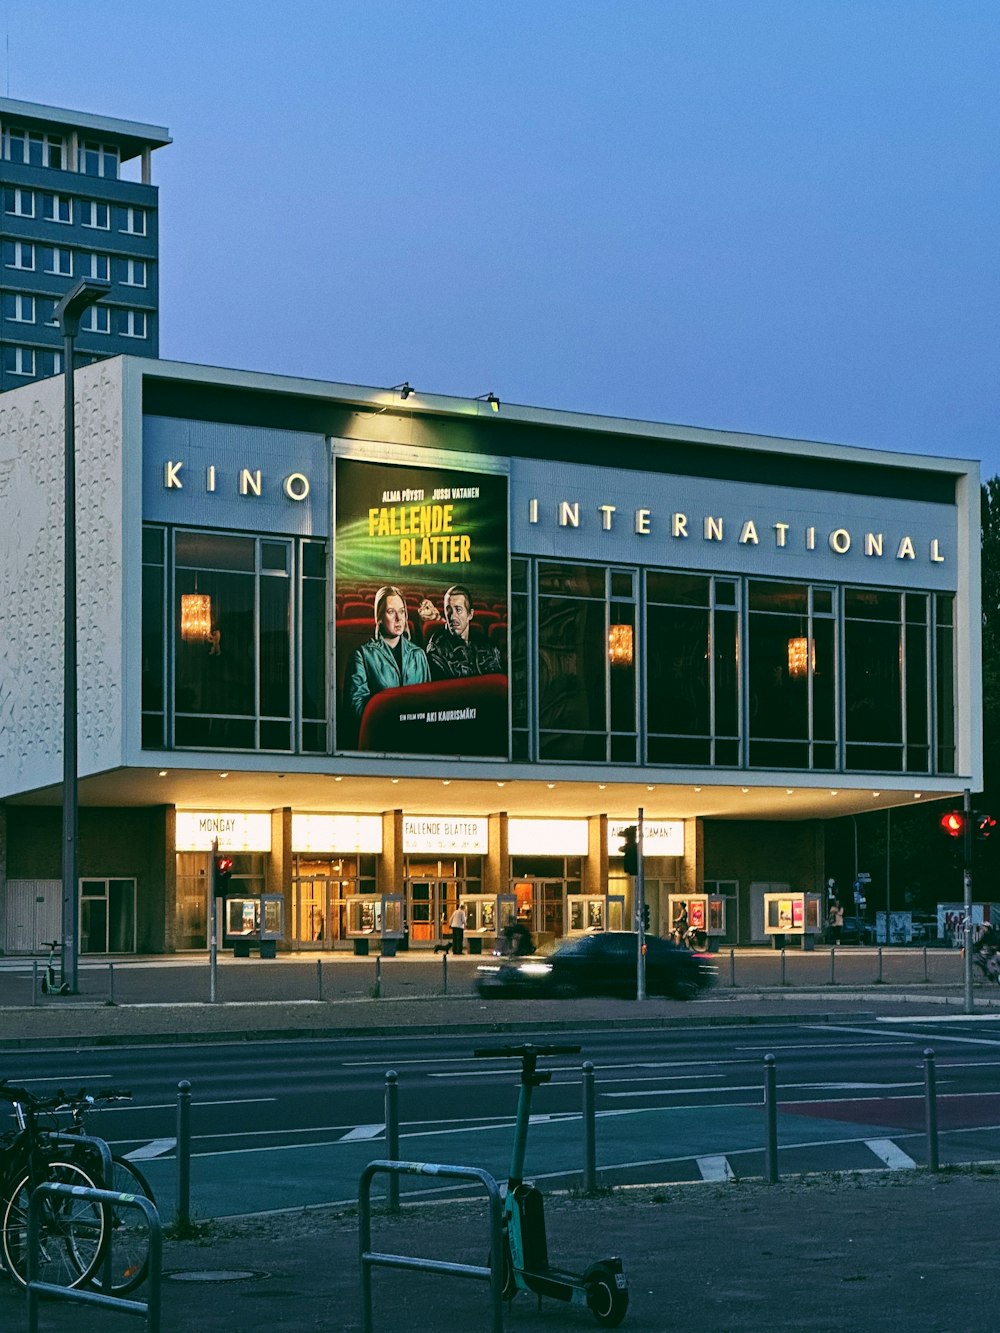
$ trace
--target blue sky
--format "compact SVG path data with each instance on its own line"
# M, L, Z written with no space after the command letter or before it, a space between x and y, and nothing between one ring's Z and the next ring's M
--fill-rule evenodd
M161 199L162 356L377 386L408 380L421 390L613 415L981 459L985 477L1000 473L1000 4L995 0L355 0L155 4L123 0L0 0L8 96L168 126L175 142L153 158Z

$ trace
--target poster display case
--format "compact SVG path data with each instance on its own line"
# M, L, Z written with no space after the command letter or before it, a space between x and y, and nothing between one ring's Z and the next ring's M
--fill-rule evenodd
M404 934L403 915L403 896L396 894L349 896L346 902L347 914L347 935L354 940L354 951L358 954L368 954L371 939L379 941L382 955L393 956Z
M764 930L775 948L783 947L786 937L790 936L798 939L803 949L812 949L816 936L822 933L822 895L818 893L796 892L764 893Z
M226 895L223 901L223 947L232 948L235 957L249 957L252 950L259 950L261 958L276 958L277 941L284 936L284 898L277 894Z

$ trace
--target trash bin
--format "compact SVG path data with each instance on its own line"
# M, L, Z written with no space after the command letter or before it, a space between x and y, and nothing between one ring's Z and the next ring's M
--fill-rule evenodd
M475 955L482 955L482 937L478 936L472 936L467 939L470 954Z
M353 942L354 952L355 956L367 956L369 953L369 940L366 938L355 938Z
M383 937L381 941L381 952L383 956L392 957L396 956L399 940L395 937Z

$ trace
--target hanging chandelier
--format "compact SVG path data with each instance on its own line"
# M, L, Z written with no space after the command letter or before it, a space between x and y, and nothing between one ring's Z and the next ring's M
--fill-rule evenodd
M186 642L208 642L211 637L212 609L210 595L197 593L181 595L181 639Z

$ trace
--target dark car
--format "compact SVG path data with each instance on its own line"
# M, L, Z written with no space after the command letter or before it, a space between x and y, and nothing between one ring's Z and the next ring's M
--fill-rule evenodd
M876 933L873 925L856 916L845 916L841 936L841 943L847 944L866 945L874 944Z
M630 932L598 932L561 940L550 951L519 958L498 958L477 968L476 987L482 996L567 998L582 995L635 998L637 985L637 934ZM717 969L709 959L657 936L646 935L646 993L681 999L690 999L713 982Z

